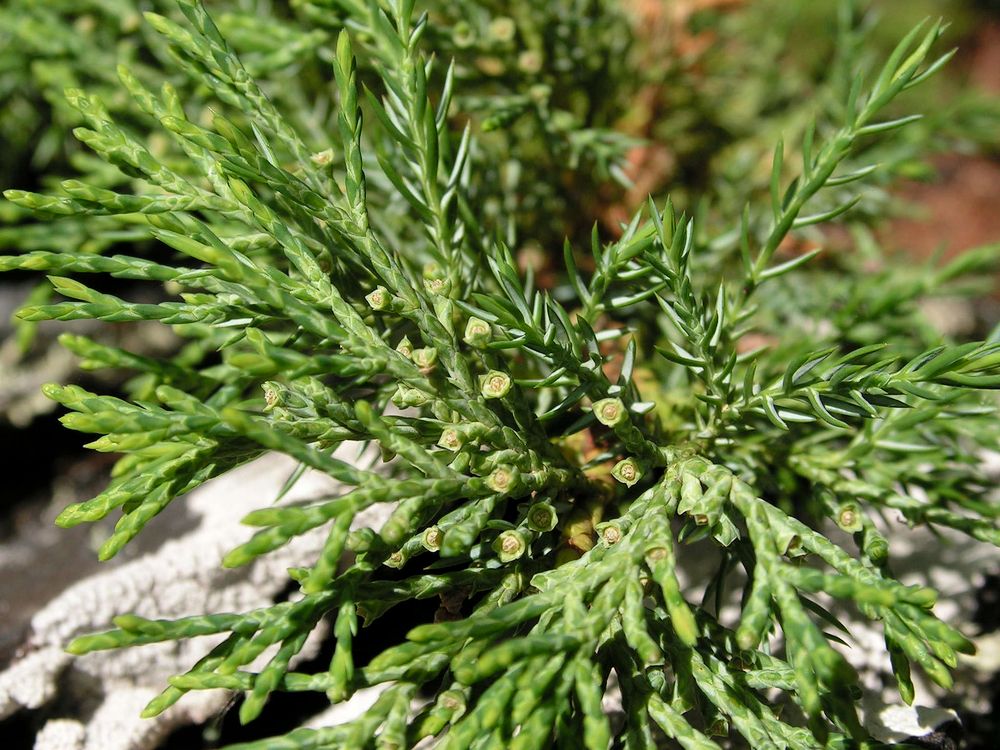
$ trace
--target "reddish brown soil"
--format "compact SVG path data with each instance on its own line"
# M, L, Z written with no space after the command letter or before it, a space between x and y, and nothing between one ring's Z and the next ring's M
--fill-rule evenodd
M915 208L917 216L895 220L886 233L887 245L924 259L942 248L948 258L968 249L1000 240L1000 160L986 158L948 154L936 158L933 162L939 176L933 183L910 183L902 185L899 191L900 196Z
M1000 158L954 154L939 155L933 162L938 177L931 183L908 183L900 186L899 195L915 208L915 216L895 220L885 232L886 244L894 249L910 253L919 258L925 258L941 250L946 258L985 244L1000 242ZM960 59L967 71L969 85L984 91L1000 94L1000 22L992 21L983 24L967 46L968 52ZM994 296L1000 296L1000 283L996 283Z

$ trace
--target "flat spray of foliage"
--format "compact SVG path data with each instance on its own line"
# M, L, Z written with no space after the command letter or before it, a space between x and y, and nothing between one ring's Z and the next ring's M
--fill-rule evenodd
M882 629L903 700L911 700L914 665L943 687L970 641L932 614L936 593L892 578L889 545L872 518L889 511L913 524L943 525L997 545L996 506L986 503L976 455L997 438L994 405L980 390L1000 388L1000 343L928 346L912 300L995 259L993 247L936 270L849 275L783 250L787 237L850 212L877 166L857 158L915 118L884 114L895 98L939 70L950 55L931 56L941 27L927 22L907 35L880 68L858 75L836 108L842 119L809 126L795 151L774 150L769 201L752 201L725 236L709 237L695 219L650 202L612 243L565 248L565 284L544 286L519 268L505 240L484 161L517 156L485 153L472 126L450 117L455 70L425 51L441 34L407 0L314 2L317 19L333 5L343 22L331 56L337 105L323 150L298 118L267 96L198 0L178 0L182 21L148 13L149 34L192 96L211 102L215 117L190 119L174 84L154 92L126 65L117 73L156 135L181 149L165 160L84 90L69 90L66 98L87 122L75 135L102 159L135 180L127 193L108 188L109 180L67 181L49 195L8 190L7 199L27 209L154 238L172 250L148 258L97 251L32 249L0 259L0 268L47 271L60 300L23 308L22 320L161 321L188 342L175 359L159 361L70 334L62 340L90 366L134 370L131 401L52 384L46 393L67 408L67 427L99 435L90 447L122 455L105 492L65 509L57 521L65 527L121 514L99 556L113 557L177 496L267 451L278 451L343 483L342 493L303 504L263 506L244 520L258 531L223 561L239 567L313 529L324 528L327 542L312 567L289 571L299 589L287 602L245 613L208 613L171 622L119 616L114 630L73 640L73 654L219 633L226 638L152 700L144 713L156 716L192 690L223 688L244 692L240 719L254 720L273 691L322 691L338 702L364 686L390 685L362 717L335 728L303 729L241 748L403 748L433 736L440 748L653 747L668 736L688 750L716 749L738 734L755 748L863 747L872 744L857 715L858 678L824 629L831 623L815 594L850 600ZM354 660L359 628L409 600L437 597L443 602L436 622L421 622L365 664ZM679 582L676 566L696 539L718 559L717 572L700 602ZM328 670L291 673L289 663L323 617L332 623L336 645ZM171 298L133 303L77 280L87 272L149 282ZM344 440L375 443L388 463L377 469L330 456ZM626 728L615 738L601 703L612 670L623 697ZM490 125L500 128L529 109L545 122L540 101L507 99ZM381 529L351 529L356 514L378 502L393 509ZM733 585L743 586L740 617L731 630L716 618ZM771 347L742 346L756 330L772 336ZM809 332L797 321L810 314L833 322ZM258 673L247 667L268 649L273 656ZM366 62L360 77L352 43ZM514 35L497 22L488 33ZM788 705L772 708L775 689Z

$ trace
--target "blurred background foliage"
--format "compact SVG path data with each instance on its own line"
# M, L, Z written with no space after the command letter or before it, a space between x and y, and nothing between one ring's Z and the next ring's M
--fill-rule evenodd
M595 222L600 240L612 239L649 193L700 216L699 261L707 268L733 261L734 220L747 202L767 192L773 146L779 137L796 150L812 120L836 122L854 63L883 58L902 29L929 15L950 20L945 44L959 47L959 53L943 74L905 96L895 107L928 115L886 144L861 149L856 162L881 165L858 207L834 230L819 230L781 251L792 257L820 243L843 249L814 265L844 309L857 310L859 292L845 273L862 265L875 273L873 284L900 284L903 303L917 299L931 272L923 267L886 265L884 251L914 248L919 256L996 241L1000 227L979 217L935 215L944 191L923 193L917 184L966 178L975 166L979 183L1000 177L1000 72L1000 11L995 2L968 0L817 2L802 0L572 0L458 3L434 0L417 4L433 17L425 43L442 59L455 61L456 96L450 119L456 131L472 123L480 204L493 207L497 231L535 271L540 286L557 285L563 238L587 248ZM116 65L123 64L146 86L173 85L193 122L210 121L209 94L170 67L168 49L142 19L144 9L174 13L171 3L124 0L8 0L0 9L0 180L3 188L52 189L68 177L111 188L133 181L127 173L105 164L72 136L81 114L67 105L63 90L78 87L94 94L165 163L184 174L185 155L153 126L118 80ZM336 128L331 41L358 0L214 0L208 5L246 66L318 154L325 152ZM0 205L0 250L60 249L102 253L125 244L160 253L141 219L126 228L114 217L71 218L36 225L12 203ZM30 322L9 330L0 355L0 412L24 425L46 404L36 395L38 382L64 378L72 366ZM803 325L844 325L843 334L864 344L885 332L867 329L787 290L777 318ZM22 273L2 280L20 304L27 294L36 305L51 293ZM401 236L414 231L386 198L379 219L384 230ZM362 81L377 89L364 29L355 28ZM372 201L393 194L391 182L376 173ZM989 266L989 253L983 253L958 276ZM161 338L146 343L152 354L175 346ZM995 313L987 311L967 325L982 328ZM944 221L940 229L928 229L925 219ZM991 275L980 282L987 293Z

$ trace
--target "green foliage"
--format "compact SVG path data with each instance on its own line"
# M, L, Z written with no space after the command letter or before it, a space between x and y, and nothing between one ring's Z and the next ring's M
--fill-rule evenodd
M866 159L915 117L887 113L899 96L938 72L941 24L923 23L875 69L853 71L840 101L803 129L788 151L779 139L759 201L752 184L723 231L651 199L618 237L584 247L566 241L564 281L547 282L520 268L511 249L535 226L511 196L544 195L546 167L560 160L612 169L628 140L580 123L609 117L612 98L558 100L597 82L604 63L622 50L616 17L602 3L559 3L511 18L493 13L493 3L433 4L418 16L412 1L295 3L298 14L269 53L257 44L264 27L249 14L223 15L219 26L198 0L177 0L177 16L148 14L143 28L178 84L127 63L117 69L123 90L132 98L124 117L104 97L71 88L65 96L83 124L74 134L103 161L83 178L55 185L47 194L9 189L7 199L26 210L52 216L50 244L0 258L0 269L45 271L61 301L42 301L21 309L23 320L161 321L188 344L170 361L123 351L80 336L62 341L91 367L126 368L139 374L126 399L50 385L45 392L67 408L66 427L97 435L92 449L120 454L110 486L96 498L65 508L57 523L70 526L121 513L100 555L114 556L176 497L270 449L342 484L338 495L303 504L262 507L244 522L259 530L223 560L240 567L313 529L329 534L313 567L289 571L300 590L287 601L251 613L205 614L176 621L118 617L115 629L72 641L72 653L226 633L222 643L167 687L145 710L159 714L192 689L227 688L245 693L239 718L250 721L274 691L325 691L333 702L373 684L390 686L361 718L331 729L298 730L244 748L408 747L426 736L443 748L607 747L613 735L600 704L611 672L618 676L627 720L619 745L650 748L665 735L686 748L715 748L732 732L763 748L863 747L871 741L857 714L857 676L824 630L818 593L852 601L867 618L881 622L902 697L912 697L910 663L948 687L957 654L971 651L965 637L933 615L935 593L892 578L889 546L873 518L888 510L998 545L997 507L984 499L976 451L996 444L995 402L981 391L1000 388L1000 342L950 343L920 323L914 300L991 266L996 245L942 268L861 276L858 256L781 255L789 237L823 237L815 227L849 219L864 205L863 181L881 172ZM402 602L433 597L462 601L458 617L416 624L368 663L355 663L353 642L360 628ZM721 623L710 596L693 602L678 577L678 564L691 540L706 539L721 556L713 594L748 581L735 628ZM315 625L331 620L336 645L329 669L310 674L288 670ZM147 283L160 292L134 302L76 279L85 273ZM352 465L333 456L345 440L377 443L384 466ZM499 183L496 164L530 163L543 193ZM330 68L335 111L310 110L306 96ZM352 528L358 513L374 504L392 504L381 529ZM66 223L109 239L101 244L55 243ZM283 65L303 65L305 84L270 76ZM109 254L110 243L144 238L129 254ZM751 333L775 338L774 347L746 349ZM419 690L434 692L434 700L410 711ZM30 224L12 234L18 244L38 231ZM272 656L254 673L248 666L266 652ZM791 705L772 709L771 689Z

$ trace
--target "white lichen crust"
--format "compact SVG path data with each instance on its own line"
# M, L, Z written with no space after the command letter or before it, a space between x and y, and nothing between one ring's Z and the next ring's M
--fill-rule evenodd
M168 677L189 669L221 636L214 636L72 657L63 651L70 639L81 634L108 629L114 616L127 613L153 618L175 618L208 612L241 611L269 605L288 583L287 568L312 562L323 545L324 531L307 535L241 569L224 569L220 563L225 553L248 538L252 532L239 521L251 510L271 504L296 466L286 457L269 455L211 482L181 501L197 522L192 530L163 544L153 552L84 579L67 588L32 618L29 637L14 662L0 675L0 719L22 709L36 710L60 698L59 706L71 706L74 715L50 719L36 736L36 750L151 750L174 728L186 724L204 722L224 707L230 696L224 690L191 693L154 720L138 718L143 706L164 688ZM284 503L336 492L336 482L311 471L297 481ZM344 445L339 452L344 460L358 459L357 445ZM322 635L318 630L299 658L309 658ZM357 518L359 525L377 519Z

